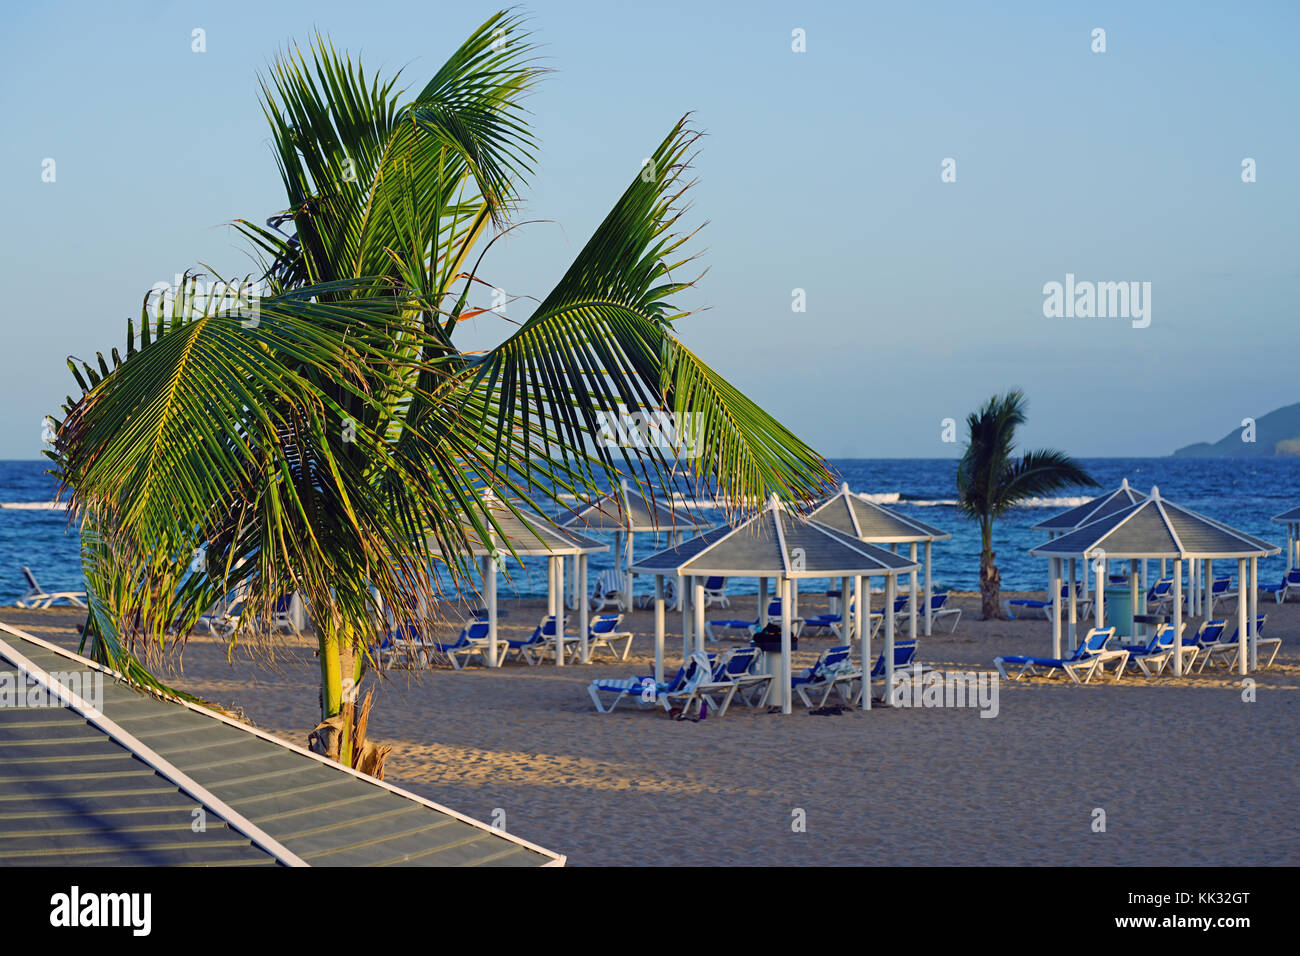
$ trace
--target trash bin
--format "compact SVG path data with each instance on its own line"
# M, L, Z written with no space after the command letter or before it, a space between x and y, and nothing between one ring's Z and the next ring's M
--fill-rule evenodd
M1116 637L1133 638L1132 629L1132 618L1134 611L1130 586L1126 580L1123 584L1113 585L1106 591L1105 606L1105 622L1107 627L1114 626ZM1137 613L1141 614L1143 596L1139 590Z

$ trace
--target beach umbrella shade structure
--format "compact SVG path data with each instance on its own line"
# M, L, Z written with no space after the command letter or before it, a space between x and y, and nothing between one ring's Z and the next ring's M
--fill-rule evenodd
M490 493L483 498L494 525L488 524L489 544L483 542L474 531L471 535L473 556L481 560L489 629L489 666L500 666L497 636L497 572L511 551L520 558L531 556L546 557L548 567L548 612L556 621L556 666L563 666L565 614L564 589L564 561L568 556L575 559L576 575L584 592L586 587L587 559L590 554L609 550L609 546L573 531L558 528L547 518L516 503L512 507ZM580 601L578 606L580 659L583 664L589 661L589 626L587 601Z
M1271 518L1273 522L1285 524L1287 529L1286 571L1290 571L1300 567L1300 507L1296 507Z
M862 495L852 493L845 481L836 494L819 502L807 516L812 519L865 542L890 545L893 551L900 543L909 545L909 560L917 564L919 546L923 548L924 590L924 634L929 637L932 632L932 545L934 541L951 539L949 533L873 502ZM917 612L918 580L917 571L909 573L909 634L914 639L917 635Z
M684 537L700 533L717 524L696 514L691 510L629 488L627 480L622 480L616 492L561 513L556 518L556 526L583 534L603 532L615 534L615 566L624 572L624 607L630 611L632 604L632 576L630 570L634 562L634 542L636 533L670 533L670 544L679 543ZM586 592L582 590L574 594L573 607L585 600Z
M1076 530L1092 522L1124 509L1144 499L1145 495L1131 487L1125 477L1118 488L1111 492L1096 497L1051 516L1031 526L1033 530L1044 531L1050 539ZM1078 579L1078 570L1074 561L1070 561L1067 568L1067 576L1072 592ZM1088 578L1085 570L1082 581L1085 597L1088 592ZM1144 577L1142 584L1144 588L1147 582ZM1074 636L1073 629L1070 633L1072 641Z
M704 580L711 576L775 578L782 607L780 668L769 691L769 703L779 696L783 713L791 713L791 648L792 582L800 579L838 577L851 579L855 583L856 607L852 619L852 636L860 644L864 681L869 684L872 662L870 658L870 589L864 586L866 576L886 575L885 635L886 687L892 687L895 626L893 607L898 575L917 570L917 566L902 556L791 512L773 495L760 513L732 527L720 527L636 563L634 573L655 575L656 681L663 678L664 576L675 575L682 579L684 661L692 649L703 652L705 639ZM862 695L862 707L869 710L872 696L868 685ZM850 614L844 613L845 635L849 635Z
M1242 642L1238 656L1239 673L1246 674L1248 654L1251 670L1257 665L1256 603L1258 558L1280 553L1279 547L1161 498L1155 486L1148 497L1030 550L1030 554L1049 558L1051 565L1053 655L1061 656L1061 563L1072 558L1092 562L1096 587L1096 627L1105 625L1105 592L1109 559L1126 559L1130 562L1131 626L1135 628L1139 600L1137 563L1152 559L1173 560L1173 619L1176 647L1181 640L1183 612L1182 599L1182 563L1194 559L1204 562L1206 580L1211 580L1213 560L1237 560L1238 570L1238 633ZM1182 675L1182 654L1174 654L1174 675Z

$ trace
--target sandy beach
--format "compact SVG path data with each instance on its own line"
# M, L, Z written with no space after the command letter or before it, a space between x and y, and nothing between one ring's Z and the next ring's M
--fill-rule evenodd
M798 705L788 718L735 704L725 717L696 722L670 720L662 710L596 714L585 691L591 679L649 673L653 662L653 616L638 610L624 620L637 635L627 664L605 659L583 666L390 672L377 686L371 738L394 747L386 775L391 782L488 822L503 812L510 832L567 855L571 865L942 864L1294 865L1300 861L1297 759L1300 744L1300 606L1260 601L1269 634L1285 641L1274 667L1257 673L1256 702L1244 703L1240 678L1218 671L1179 679L1134 677L1077 687L1062 679L1001 684L998 717L983 720L976 709L884 709L815 717ZM171 679L181 688L241 713L258 726L300 744L317 720L318 673L311 642L285 638L272 662L241 647L228 658L224 642L195 635ZM1043 620L980 622L974 595L953 597L964 613L955 633L922 638L919 659L942 669L991 671L994 655L1050 651L1050 626ZM80 612L2 609L0 620L75 650ZM517 637L543 614L542 601L511 601L502 632ZM794 666L807 666L832 638L803 639ZM753 616L755 597L735 597L723 617ZM820 595L803 595L799 607L807 615L827 608ZM668 653L680 648L679 617L669 616ZM1097 807L1105 812L1106 832L1092 832Z

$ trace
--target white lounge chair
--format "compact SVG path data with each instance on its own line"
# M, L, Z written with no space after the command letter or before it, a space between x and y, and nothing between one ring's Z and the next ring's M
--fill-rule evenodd
M724 608L729 608L730 603L725 591L727 578L720 576L707 577L703 587L704 605L707 608L714 605Z
M1106 644L1116 631L1113 627L1103 629L1093 628L1069 658L1050 658L1020 655L993 658L994 664L1003 679L1019 680L1023 677L1038 676L1049 676L1059 669L1076 684L1089 682L1103 660L1103 655L1118 658L1116 680L1122 675L1127 659L1127 651L1106 652ZM1006 665L1017 665L1021 668L1013 674L1008 674ZM1079 679L1082 672L1084 680Z
M596 650L603 647L608 649L617 660L626 661L630 653L630 649L634 636L632 632L619 630L624 615L600 615L589 623L588 650L589 655L594 656ZM614 645L614 641L625 640L621 652Z
M64 601L73 607L86 608L86 591L64 591L48 592L43 589L28 566L24 566L20 569L28 585L28 591L15 602L17 607L29 609L45 609L51 607L55 602Z
M948 592L932 594L931 599L931 621L936 626L945 619L950 618L952 622L950 633L954 632L962 614L962 609L946 606L949 596Z
M625 612L629 610L625 605L625 575L613 568L601 571L596 577L590 599L590 606L592 611L600 611L609 606L613 607L620 612Z

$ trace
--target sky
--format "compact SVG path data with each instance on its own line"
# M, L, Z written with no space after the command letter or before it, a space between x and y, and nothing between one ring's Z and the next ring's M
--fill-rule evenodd
M1300 279L1300 3L1055 3L657 2L651 5L536 0L525 7L550 72L529 102L542 150L518 220L534 220L493 245L481 274L509 294L542 299L653 149L685 112L702 133L687 224L706 225L695 240L705 275L678 303L700 311L678 325L685 343L827 457L953 457L961 451L943 432L994 393L1021 386L1030 400L1025 447L1054 446L1083 457L1164 455L1189 442L1217 440L1248 418L1300 400L1293 351ZM285 205L256 82L277 52L320 31L368 65L417 89L496 5L476 2L131 2L6 4L0 14L0 193L4 347L0 349L0 459L39 458L43 421L76 388L64 359L124 345L125 324L152 285L200 263L232 276L250 268L230 219L261 221ZM1045 285L1074 282L1136 282L1150 293L1146 318L1045 316ZM481 317L466 342L481 348L504 338L514 326ZM507 315L526 318L530 300L518 298ZM1253 160L1255 182L1243 182L1243 161ZM204 52L193 51L194 29L203 30Z

